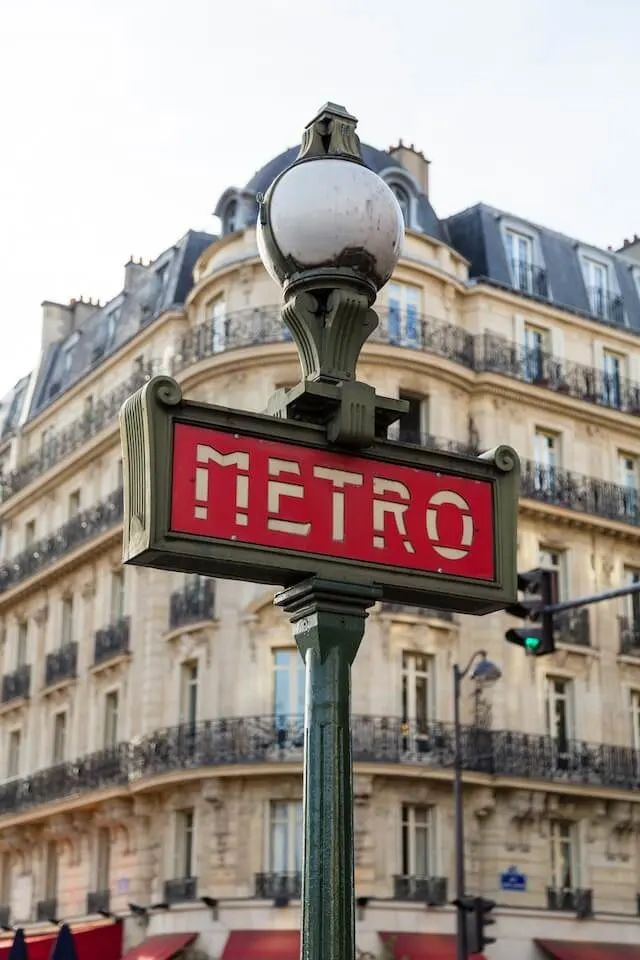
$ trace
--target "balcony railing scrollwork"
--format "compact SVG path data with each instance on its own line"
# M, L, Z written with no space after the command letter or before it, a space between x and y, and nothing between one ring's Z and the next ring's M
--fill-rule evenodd
M1 703L8 703L17 700L26 699L30 696L31 666L28 664L23 664L11 673L2 676Z
M47 654L45 662L45 686L52 686L63 681L75 678L77 673L78 644L75 642L69 642L60 648Z
M108 913L110 910L110 889L103 889L105 890L92 891L87 894L87 915L103 913Z
M628 487L559 468L549 466L532 460L522 459L521 464L521 497L566 508L590 515L640 526L640 491Z
M164 901L169 904L175 904L185 902L195 901L197 897L197 877L184 877L166 880L164 884Z
M624 655L631 656L640 658L640 621L632 617L622 616L619 619L620 654Z
M57 918L57 898L47 898L36 902L36 921L41 922L50 921Z
M425 903L430 906L444 906L447 902L447 877L396 875L393 879L393 900Z
M254 880L254 894L256 898L276 900L297 900L301 898L302 877L300 872L266 872L256 874Z
M301 762L303 753L303 717L295 715L223 718L163 728L133 740L27 776L0 784L0 816L93 790L128 785L145 778L221 766ZM464 769L489 776L586 785L636 792L640 791L640 750L633 747L590 743L585 741L509 731L492 730L481 726L463 726L461 730L462 761ZM448 723L405 720L399 718L355 715L351 720L353 755L355 763L417 765L427 768L452 770L454 755L453 725Z
M169 626L171 630L193 623L214 619L215 597L214 582L208 578L200 577L195 577L182 588L172 593L170 599Z
M121 617L120 619L96 632L94 642L94 666L102 664L129 652L130 630L130 617Z

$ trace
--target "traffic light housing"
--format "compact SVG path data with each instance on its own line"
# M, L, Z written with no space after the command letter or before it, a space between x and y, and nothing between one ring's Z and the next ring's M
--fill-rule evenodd
M471 908L467 913L467 954L478 954L483 952L485 947L496 942L496 938L487 936L486 928L496 923L492 915L497 902L481 897L475 897L470 904Z
M543 613L544 608L557 602L557 570L538 568L523 573L519 573L517 579L518 589L522 594L522 598L515 603L505 608L505 612L526 622L523 626L509 629L505 634L505 639L509 642L523 647L528 654L535 656L549 655L555 648L553 629L553 614Z

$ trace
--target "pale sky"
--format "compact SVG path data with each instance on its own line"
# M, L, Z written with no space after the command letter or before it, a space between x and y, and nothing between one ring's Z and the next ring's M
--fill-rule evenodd
M226 186L240 186L271 157L299 141L303 126L326 100L342 103L359 118L361 139L383 149L402 138L417 145L431 161L431 201L441 218L481 200L600 246L620 246L624 237L640 231L640 193L637 182L640 135L636 97L640 3L636 0L371 0L137 0L0 0L0 265L3 343L0 352L0 396L34 365L39 348L41 301L85 296L107 300L122 288L124 262L132 255L153 258L190 228L216 231L213 207Z

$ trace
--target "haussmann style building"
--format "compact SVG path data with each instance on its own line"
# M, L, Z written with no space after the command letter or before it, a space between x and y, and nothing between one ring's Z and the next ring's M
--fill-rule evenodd
M256 198L296 156L296 147L268 162L243 188L229 188L218 201L219 235L189 232L151 263L127 262L123 289L109 302L43 303L40 365L3 400L1 416L0 922L46 938L66 919L81 938L117 924L123 935L108 960L145 941L145 957L297 960L301 858L303 669L286 619L272 604L274 589L121 567L122 470L117 415L123 400L155 373L171 373L189 398L262 411L274 389L298 382L298 354L279 316L280 291L262 268L255 242ZM463 701L467 886L497 902L493 960L564 960L563 945L578 942L584 960L600 945L640 943L640 602L617 601L557 617L557 653L536 660L503 640L511 621L504 613L478 618L386 605L373 609L353 670L357 931L360 954L419 960L453 958L452 666L484 647L504 675L487 694L466 683ZM428 161L403 143L387 151L363 147L364 160L394 189L407 222L404 255L378 302L380 326L363 350L360 375L385 395L407 398L411 409L395 433L403 440L470 454L509 443L522 455L519 567L554 566L564 599L640 580L640 239L615 252L590 246L481 203L442 222L431 204ZM623 955L603 946L598 958Z

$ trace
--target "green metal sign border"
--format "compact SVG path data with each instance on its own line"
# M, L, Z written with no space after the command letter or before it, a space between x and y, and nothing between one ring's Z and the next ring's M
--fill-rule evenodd
M174 423L178 422L334 452L339 448L327 443L325 430L318 426L183 399L180 385L168 376L155 377L126 401L119 416L123 451L124 504L123 562L138 565L288 587L313 575L328 579L380 586L384 601L437 608L466 613L485 614L502 608L517 598L516 549L520 459L512 448L504 445L477 458L429 450L392 441L380 441L356 455L365 459L432 470L493 483L494 521L495 580L491 582L367 563L171 532L170 524L172 444Z

